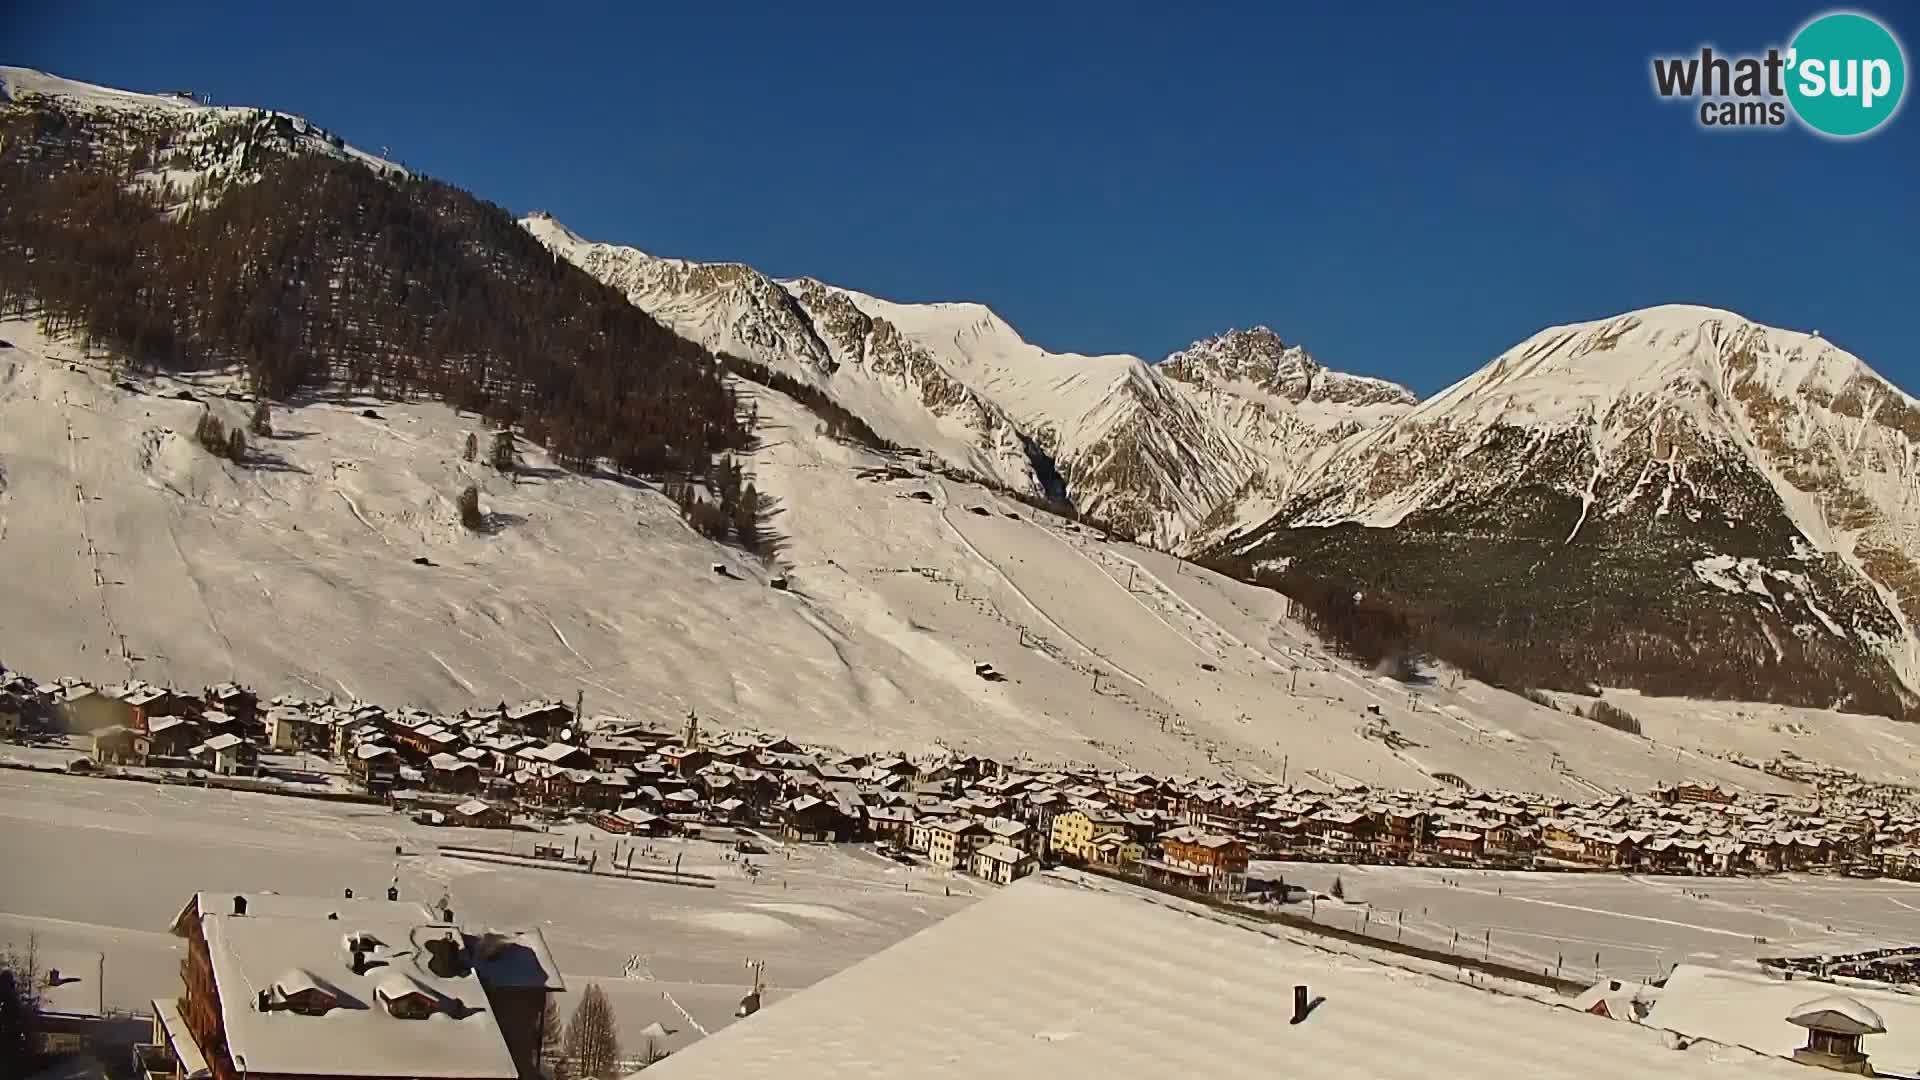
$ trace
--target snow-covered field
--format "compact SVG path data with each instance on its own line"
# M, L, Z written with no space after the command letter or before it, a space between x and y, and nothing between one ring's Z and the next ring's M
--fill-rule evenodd
M1476 787L1541 791L1576 798L1694 776L1771 792L1787 784L1710 756L1721 749L1838 754L1874 775L1908 777L1920 760L1920 735L1872 717L1847 720L1871 755L1769 731L1766 720L1732 717L1693 729L1679 705L1659 741L1633 737L1448 674L1413 688L1336 661L1286 614L1284 598L1050 518L974 485L922 474L895 481L858 478L884 458L819 436L817 420L785 397L751 387L764 441L747 466L772 505L790 592L767 587L775 567L694 536L660 494L641 482L566 474L525 446L526 466L512 479L460 458L476 420L435 404L316 398L279 410L246 469L208 455L191 438L202 405L172 396L188 384L162 378L118 385L103 363L15 321L0 326L0 540L0 661L40 677L141 678L190 687L236 678L270 694L290 691L450 710L478 702L584 695L586 710L676 723L691 706L712 726L760 728L850 749L920 751L937 747L1173 773L1236 774L1322 789L1345 783L1426 787L1448 772ZM459 525L454 498L473 482L495 527L478 535ZM974 663L991 663L1008 681L980 680ZM197 392L242 419L248 407L213 397ZM1376 736L1382 721L1399 736L1394 747Z
M772 851L757 882L748 880L720 843L651 841L662 867L682 855L682 870L713 876L716 888L701 889L468 861L436 853L440 843L526 852L537 833L421 827L382 807L3 770L0 774L0 946L33 938L42 951L91 980L96 953L105 952L107 1005L141 1009L150 998L179 992L181 943L166 930L193 891L268 891L315 896L380 894L398 872L403 898L436 903L445 895L463 926L537 927L546 935L568 983L567 1010L590 981L607 990L629 1042L650 1022L674 1030L673 1047L727 1024L750 981L746 960L765 960L771 1001L804 987L954 912L993 887L921 868L904 868L861 848L802 846ZM582 853L597 845L606 864L613 837L583 839ZM642 957L643 978L625 978L622 970L633 955Z
M1287 906L1329 925L1413 943L1444 947L1542 969L1561 967L1566 978L1582 979L1598 974L1645 981L1683 962L1752 970L1751 961L1764 956L1827 954L1883 945L1920 943L1920 885L1890 880L1857 880L1798 875L1743 879L1599 874L1563 874L1262 862L1253 869L1325 894L1339 878L1346 900Z

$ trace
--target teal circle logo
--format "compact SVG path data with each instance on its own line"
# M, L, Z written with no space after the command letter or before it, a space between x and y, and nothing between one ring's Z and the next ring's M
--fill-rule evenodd
M1883 25L1868 16L1844 12L1820 16L1801 29L1792 42L1788 57L1787 97L1801 121L1822 134L1843 138L1867 134L1891 118L1901 102L1905 84L1905 58L1899 43Z

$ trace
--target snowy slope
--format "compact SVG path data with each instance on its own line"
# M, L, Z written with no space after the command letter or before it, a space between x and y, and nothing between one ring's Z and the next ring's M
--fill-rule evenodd
M813 434L813 417L782 396L753 389L766 443L748 462L758 488L773 498L793 591L766 588L767 568L692 535L663 497L644 485L565 474L528 449L529 467L515 482L459 459L469 421L440 406L320 398L280 411L251 468L209 457L189 437L201 405L170 396L183 385L166 379L125 391L94 361L15 322L0 329L0 547L0 657L31 674L146 678L190 686L239 677L269 692L292 690L436 707L584 692L589 709L673 721L692 706L717 725L766 729L849 748L922 750L937 746L1174 772L1274 777L1321 789L1348 782L1431 787L1445 771L1480 785L1583 795L1697 775L1775 791L1779 781L1681 746L1656 744L1468 682L1407 688L1337 662L1284 615L1284 599L1036 513L974 485L923 475L893 482L859 475L884 459ZM476 535L460 527L452 499L467 482L478 483L494 530ZM1891 768L1920 765L1914 740L1890 727ZM1389 745L1365 714L1371 704L1406 741ZM990 684L972 674L982 660L1009 677ZM738 581L715 577L711 563L726 563Z

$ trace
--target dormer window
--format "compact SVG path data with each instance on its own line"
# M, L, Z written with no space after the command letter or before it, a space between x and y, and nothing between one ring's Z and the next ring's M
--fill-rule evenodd
M438 1003L435 997L413 980L403 975L395 975L380 983L376 990L376 996L394 1018L411 1020L424 1019L437 1011Z
M322 1016L340 1004L332 989L324 985L311 973L301 969L293 969L284 974L273 985L273 997L277 999L277 1009L309 1016Z

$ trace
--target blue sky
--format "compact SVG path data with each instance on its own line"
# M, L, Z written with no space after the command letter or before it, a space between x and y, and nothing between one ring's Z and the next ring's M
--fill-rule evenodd
M1699 4L1363 4L1210 6L1176 19L1169 8L1078 4L1038 17L1021 5L973 6L967 16L905 17L880 4L542 5L93 3L16 4L0 21L0 60L135 89L190 88L220 101L290 110L518 212L543 208L588 236L689 258L743 260L777 275L807 274L900 300L970 299L988 303L1035 342L1057 350L1133 352L1151 358L1229 326L1265 323L1335 367L1394 378L1431 393L1543 326L1664 302L1707 302L1777 325L1819 331L1919 392L1920 114L1911 103L1879 135L1843 144L1797 130L1715 134L1696 127L1690 107L1656 101L1647 68L1651 55L1781 46L1821 5L1758 2ZM1914 59L1920 12L1887 0L1863 9L1892 24Z

